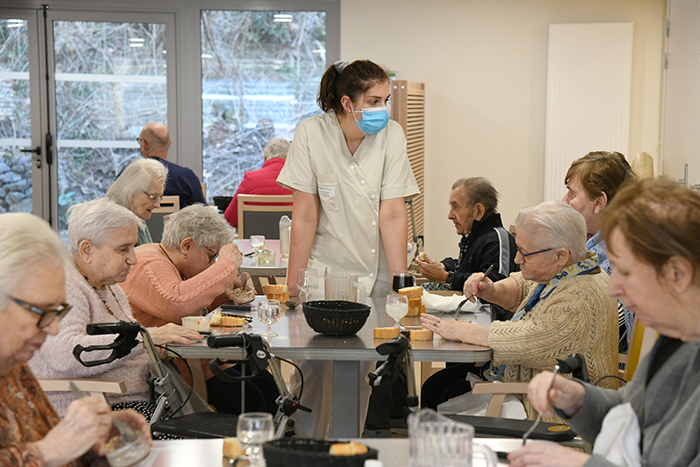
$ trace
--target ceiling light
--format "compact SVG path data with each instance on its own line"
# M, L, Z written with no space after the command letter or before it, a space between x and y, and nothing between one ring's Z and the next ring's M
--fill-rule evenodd
M282 23L283 22L292 22L293 18L291 14L275 14L274 17L274 22Z
M131 43L130 42L129 47L136 48L140 48L144 47L144 44L142 43Z
M129 38L128 41L132 43L144 43L145 41L145 39L141 38Z
M201 58L205 59L209 59L213 58L213 55L204 53L205 54L201 54Z

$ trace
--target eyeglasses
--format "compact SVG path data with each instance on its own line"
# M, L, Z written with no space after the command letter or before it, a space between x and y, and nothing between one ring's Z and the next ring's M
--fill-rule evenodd
M44 328L48 326L56 320L61 320L68 312L73 307L65 302L60 304L58 308L54 309L46 309L33 305L27 303L14 297L10 296L9 298L15 303L23 308L40 316L37 326L40 328Z
M550 248L537 251L530 253L524 253L517 244L517 240L516 243L516 248L518 252L521 256L523 260L523 262L527 262L526 257L546 252L554 250L556 248Z
M213 256L210 258L209 263L210 264L215 261L219 254L219 252L216 252L216 253L209 248L210 247L205 247Z
M140 138L136 138L136 140L139 144L143 142L147 143L148 142L144 139L139 137Z
M160 202L163 198L165 196L161 195L152 195L148 193L145 191L142 192L147 195L151 201L158 202Z

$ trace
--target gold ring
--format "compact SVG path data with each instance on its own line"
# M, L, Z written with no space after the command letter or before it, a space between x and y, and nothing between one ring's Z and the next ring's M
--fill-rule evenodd
M440 317L436 323L434 323L435 328L436 327L438 327L441 321L441 319Z

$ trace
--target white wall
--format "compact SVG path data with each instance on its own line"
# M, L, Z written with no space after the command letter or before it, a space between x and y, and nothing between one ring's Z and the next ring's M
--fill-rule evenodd
M341 0L341 59L370 58L397 72L399 78L426 83L426 250L434 258L456 255L458 239L452 224L447 218L447 199L452 182L461 177L480 175L490 178L501 193L500 208L506 227L513 222L520 207L543 202L543 186L547 32L549 23L634 22L634 46L630 136L630 154L645 151L658 158L663 23L667 0Z

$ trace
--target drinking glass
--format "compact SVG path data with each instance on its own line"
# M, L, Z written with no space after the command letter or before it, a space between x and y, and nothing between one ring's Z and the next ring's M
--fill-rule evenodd
M250 412L239 415L237 425L237 436L238 440L249 459L250 465L254 466L261 465L262 456L261 455L262 445L273 438L274 434L273 421L272 415L268 413L256 412Z
M262 251L265 246L265 236L261 235L251 235L249 241L250 247L258 254Z
M304 298L301 302L306 302L308 301L312 291L316 290L318 286L318 274L316 269L312 268L302 268L298 270L297 281L297 285L300 291L304 294Z
M400 327L400 319L407 315L408 311L408 298L406 295L396 294L391 294L386 296L386 310L387 314L395 320L394 327Z
M405 272L396 272L393 276L392 288L396 293L402 288L408 287L412 287L416 285L416 280L411 271L407 271Z
M271 325L276 322L279 320L281 311L280 306L280 302L277 300L269 300L266 302L260 302L258 305L258 315L261 322L267 324L267 331L260 335L268 339L274 337L279 335L271 330Z

